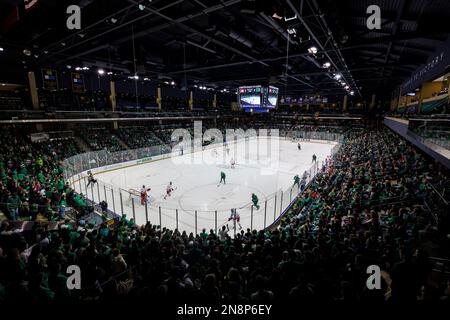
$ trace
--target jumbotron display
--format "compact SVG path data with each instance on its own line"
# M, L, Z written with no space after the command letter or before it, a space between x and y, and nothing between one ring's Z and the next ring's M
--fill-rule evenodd
M260 85L256 85L252 86L245 86L239 87L238 92L238 100L241 108L248 112L267 112L271 109L276 108L278 99L278 95L279 89L272 86L264 87Z
M267 107L270 108L276 108L277 106L278 97L279 89L275 87L271 86L267 87L269 88L266 88L268 92L267 95Z

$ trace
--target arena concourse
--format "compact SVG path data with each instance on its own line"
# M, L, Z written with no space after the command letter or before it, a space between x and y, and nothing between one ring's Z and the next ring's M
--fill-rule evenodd
M230 306L227 316L274 318L281 305L300 314L315 302L322 306L343 304L388 306L399 304L449 303L450 295L450 119L449 115L450 59L450 2L443 0L383 1L276 0L100 1L13 0L0 3L0 305L53 305L105 304L107 309L117 301L144 301L149 309L179 319L220 316L213 306ZM159 302L169 302L176 306L165 310Z

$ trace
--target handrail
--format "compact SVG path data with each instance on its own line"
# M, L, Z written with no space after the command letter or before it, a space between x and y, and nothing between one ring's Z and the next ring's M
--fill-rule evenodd
M434 186L431 182L427 182L427 186L428 184L439 197L444 203L447 207L449 205L448 201L444 198Z

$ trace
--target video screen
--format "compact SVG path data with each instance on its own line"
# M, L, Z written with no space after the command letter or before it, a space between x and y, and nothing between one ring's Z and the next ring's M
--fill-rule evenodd
M239 101L241 108L249 109L260 108L261 106L261 86L246 86L242 87L239 87Z
M276 108L277 106L279 89L275 87L271 86L269 86L268 91L267 108Z

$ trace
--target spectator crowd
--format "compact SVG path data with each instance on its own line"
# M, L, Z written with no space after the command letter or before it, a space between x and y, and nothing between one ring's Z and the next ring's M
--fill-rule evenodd
M64 220L56 230L49 230L38 222L28 236L13 231L13 226L7 221L0 226L0 301L65 301L135 297L209 303L233 302L240 303L285 301L304 304L317 299L321 301L436 301L449 299L450 287L448 282L438 283L432 281L430 256L448 257L450 245L448 212L434 220L424 204L430 191L429 184L439 183L449 175L444 169L431 162L414 148L386 129L366 129L358 132L348 132L341 148L334 158L328 161L276 227L265 230L243 230L233 238L226 233L204 230L198 235L167 229L151 223L139 226L125 216L113 224L105 223L97 227L88 225L82 220ZM62 171L55 159L60 161L63 154L27 143L2 131L3 147L0 162L2 203L10 203L6 209L9 214L24 202L55 205L71 192L62 179ZM82 290L67 290L65 269L70 265L77 265L83 270ZM368 290L366 284L368 265L379 265L382 271L382 290ZM35 197L35 184L51 193Z

